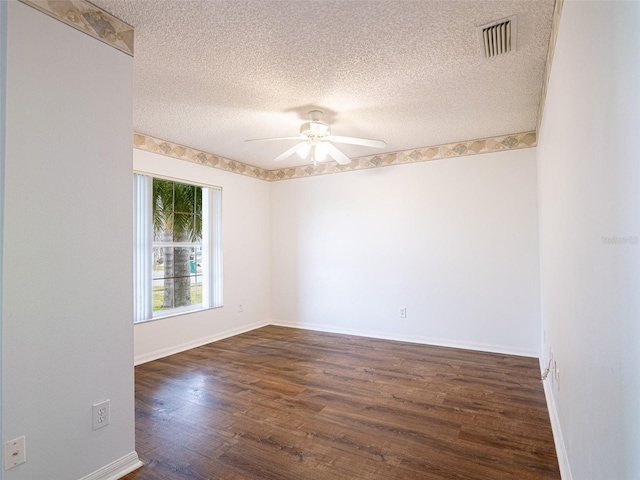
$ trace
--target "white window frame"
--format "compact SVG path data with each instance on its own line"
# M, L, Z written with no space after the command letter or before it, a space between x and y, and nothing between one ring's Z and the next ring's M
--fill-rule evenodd
M133 177L134 211L134 324L223 306L222 245L222 188L178 179L135 172ZM153 312L153 246L181 246L192 247L201 245L202 251L203 302L198 304ZM202 244L186 242L154 242L152 201L153 179L155 178L202 187Z

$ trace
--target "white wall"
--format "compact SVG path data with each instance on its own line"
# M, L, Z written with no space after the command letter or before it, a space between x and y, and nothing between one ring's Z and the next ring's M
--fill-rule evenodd
M8 1L8 38L4 233L2 370L2 441L26 435L27 463L3 473L6 480L79 479L121 459L120 467L135 466L133 377L132 286L131 140L132 136L132 58L103 43L21 3ZM92 432L92 404L105 399L111 400L111 425Z
M6 46L7 32L7 2L0 2L0 432L2 432L2 356L2 338L3 300L3 275L4 227L4 192L5 148L6 144L5 140L6 132L4 125L6 125L6 64L7 50ZM2 471L0 468L0 479L2 479Z
M270 304L270 245L269 241L270 197L269 183L248 177L140 150L134 150L134 169L139 172L171 177L180 180L197 182L222 187L222 202L223 268L224 278L223 307L144 323L135 325L135 355L136 363L147 361L201 345L268 324ZM238 313L238 303L243 303L243 313Z
M540 350L539 305L539 274L535 150L527 149L272 183L271 246L272 322L285 325L537 356ZM399 319L399 307L408 307L407 319Z
M543 327L546 331L545 361L552 350L560 372L559 382L547 381L552 417L557 416L556 438L564 438L560 460L564 478L629 480L640 478L640 282L640 163L637 151L640 117L640 2L577 2L566 0L564 5L538 149L540 214L540 236ZM606 243L618 236L617 243Z

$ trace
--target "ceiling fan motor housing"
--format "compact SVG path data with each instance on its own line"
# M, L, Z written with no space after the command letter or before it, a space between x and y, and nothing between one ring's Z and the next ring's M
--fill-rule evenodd
M311 121L302 124L300 128L300 133L312 139L320 140L331 135L330 127L328 125L321 122Z

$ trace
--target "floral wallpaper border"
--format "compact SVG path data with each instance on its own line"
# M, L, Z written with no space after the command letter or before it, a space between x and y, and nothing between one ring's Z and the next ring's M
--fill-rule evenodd
M270 171L243 163L177 144L146 135L139 133L134 133L133 142L133 147L138 149L160 154L210 167L256 178L264 180L269 180Z
M539 106L537 120L536 132L539 133L542 121L548 86L553 60L555 49L560 23L561 14L564 2L564 0L556 0L555 3L552 24L552 28L546 62L540 101Z
M19 0L24 4L28 5L83 32L132 56L134 52L134 31L133 27L85 0Z
M133 146L138 149L160 154L187 161L267 181L275 181L336 173L435 160L456 157L532 147L536 146L537 136L535 131L454 143L389 153L354 158L349 165L341 165L334 161L297 167L268 170L225 158L139 133L134 133Z

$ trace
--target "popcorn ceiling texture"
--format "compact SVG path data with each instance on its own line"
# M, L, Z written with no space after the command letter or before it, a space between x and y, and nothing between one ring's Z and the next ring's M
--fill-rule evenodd
M384 149L337 145L350 158L400 151L535 130L554 10L554 0L520 1L414 1L406 0L362 1L256 1L95 0L94 3L134 26L136 33L136 54L134 60L134 130L266 170L294 168L309 162L294 156L277 164L271 160L291 146L293 142L245 143L245 139L296 135L309 110L317 108L325 112L323 120L331 125L333 134L383 139L389 145ZM481 57L475 26L518 14L517 52L487 60Z

